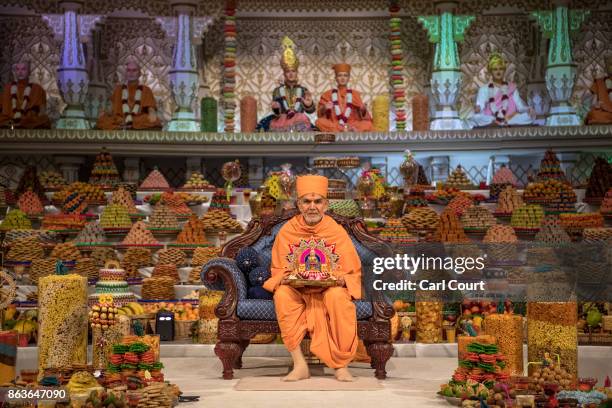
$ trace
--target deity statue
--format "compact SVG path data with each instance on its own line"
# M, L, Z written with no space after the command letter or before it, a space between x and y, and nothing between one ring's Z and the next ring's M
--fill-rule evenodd
M306 261L306 271L319 271L321 270L321 266L314 249L311 249L309 253L308 257Z
M6 85L3 90L1 107L0 112L0 126L5 128L9 127L30 129L41 128L50 128L51 124L49 118L45 113L46 103L46 94L43 88L38 84L29 81L30 71L30 64L27 62L15 63L12 68L15 81Z
M605 59L607 73L606 77L595 79L591 89L595 97L591 109L586 118L586 124L612 124L612 55L608 55Z
M299 85L298 80L298 73L299 61L295 53L295 45L291 39L285 36L282 41L283 51L280 62L283 72L284 82L273 90L273 100L271 106L273 113L260 121L256 130L279 132L306 131L312 130L312 124L306 113L311 114L315 112L315 107L311 93L303 86Z
M358 91L348 87L348 83L350 79L351 65L343 63L333 65L337 88L326 91L320 98L318 106L318 118L315 125L322 131L327 132L340 132L344 131L363 132L372 131L372 119L365 106Z
M136 130L151 129L161 129L162 125L157 115L156 108L156 102L154 98L152 90L147 86L139 82L139 78L141 74L141 67L135 62L128 62L125 67L125 71L126 83L116 85L111 97L112 113L103 112L98 119L96 128L105 130L132 129Z
M473 127L504 126L530 125L534 122L535 116L535 112L531 107L527 106L520 96L515 83L504 81L507 63L499 53L492 53L489 58L487 69L493 80L479 89L474 112L468 120Z

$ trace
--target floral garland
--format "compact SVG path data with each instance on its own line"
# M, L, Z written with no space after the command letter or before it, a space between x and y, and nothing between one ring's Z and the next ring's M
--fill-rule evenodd
M342 113L340 107L338 97L338 89L333 89L331 97L332 97L332 102L334 106L335 115L339 119L339 123L342 128L346 128L348 120L352 112L353 104L352 105L353 96L352 89L347 89L347 94L346 107L344 113Z
M494 95L495 91L495 87L493 83L489 83L488 88L489 97L488 100L489 108L495 117L495 121L501 124L506 123L506 116L509 100L509 96L507 93L507 82L502 82L502 89L503 94L501 99L502 103L500 110L494 103L495 100Z
M26 110L27 106L29 102L29 98L32 88L32 84L29 82L24 90L22 102L21 106L18 110L17 105L18 99L17 95L18 91L18 87L16 82L13 82L10 89L11 93L11 102L13 115L13 119L20 120L23 114Z
M228 0L225 7L224 38L225 45L224 56L223 89L224 125L225 132L234 132L235 128L235 114L236 104L235 100L236 68L236 19L235 15L236 9L236 1Z
M391 0L389 9L390 15L390 28L391 60L391 81L393 93L393 106L395 107L396 119L396 130L405 130L406 126L405 95L405 90L403 70L403 51L401 39L401 19L399 16L400 7L397 0Z
M303 92L303 88L300 86L297 87L296 94L296 99L291 109L289 106L288 99L286 95L286 90L285 92L286 86L281 84L279 91L283 108L283 111L287 112L287 116L290 118L294 116L296 112L301 112L302 110Z
M142 94L143 85L139 85L136 90L134 99L134 103L130 111L128 100L129 94L128 87L125 83L122 87L122 91L121 95L122 101L122 109L125 119L125 124L129 126L133 123L133 115L140 113Z

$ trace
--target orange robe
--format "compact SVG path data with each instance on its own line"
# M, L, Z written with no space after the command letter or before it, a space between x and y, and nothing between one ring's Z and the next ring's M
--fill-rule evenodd
M12 124L16 128L24 128L28 129L41 128L50 128L51 124L49 118L44 112L46 104L46 93L40 85L32 83L28 102L20 120ZM14 117L12 103L11 88L12 84L7 84L4 88L2 96L2 107L0 115L0 127L10 127ZM17 109L21 108L23 101L23 95L28 81L18 81L17 86Z
M612 98L609 93L612 91L612 83L609 90L605 80L612 82L612 77L607 78L596 79L591 89L591 91L597 96L600 106L599 108L592 108L588 114L586 120L586 124L612 124Z
M133 119L131 128L136 130L151 129L161 129L162 126L158 116L154 122L150 121L148 113L149 109L156 109L156 102L150 88L142 84L142 92L140 104L141 104L140 113L136 114L132 114ZM122 85L117 85L111 97L112 111L111 116L103 112L97 121L96 128L106 130L117 130L123 128L125 121L125 116L123 112L122 93ZM139 84L128 84L128 106L131 112L134 105L135 99L135 94Z
M325 104L332 101L332 90L328 90L320 98L318 106L318 118L315 125L322 131L329 132L338 132L346 130L341 127L337 116L334 109L328 112L325 108ZM352 101L353 107L347 122L348 128L353 128L359 132L365 132L372 131L372 117L367 113L362 119L358 112L364 105L359 92L352 89ZM347 88L343 87L338 90L338 100L341 112L344 113L346 109L346 102Z
M264 283L264 288L274 293L274 302L279 326L284 343L289 351L296 350L307 332L311 338L310 350L314 354L330 368L346 367L355 357L358 344L356 310L352 299L359 299L361 295L361 263L355 248L347 232L330 217L326 215L317 225L307 226L301 214L287 221L278 233L272 251L271 278ZM290 244L299 244L301 239L324 239L327 244L336 244L335 253L339 255L338 268L334 274L338 277L343 276L347 287L333 287L318 293L308 293L308 289L297 289L280 283L291 271L287 258Z

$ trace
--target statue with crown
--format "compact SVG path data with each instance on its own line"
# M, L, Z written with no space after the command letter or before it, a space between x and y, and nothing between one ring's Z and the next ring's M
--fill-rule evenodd
M491 77L491 81L479 89L473 114L468 119L472 127L511 126L532 125L535 119L535 111L524 102L520 95L514 82L506 82L505 79L507 64L501 54L495 52L490 55L487 66L487 70Z
M298 75L299 61L295 53L295 44L289 37L283 37L282 44L283 48L280 63L283 73L283 80L273 91L271 107L273 113L260 121L257 127L257 131L288 132L296 132L309 131L313 129L312 121L306 114L314 114L316 109L312 95L307 88L299 84L298 79Z

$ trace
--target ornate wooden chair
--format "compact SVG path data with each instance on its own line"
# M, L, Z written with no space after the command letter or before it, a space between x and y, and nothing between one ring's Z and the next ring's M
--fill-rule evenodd
M251 246L258 252L263 264L269 267L273 242L281 226L296 213L292 212L279 217L275 216L253 219L249 224L245 233L228 242L222 249L221 257L213 259L204 266L201 273L202 280L210 288L226 290L224 296L214 311L219 320L218 329L218 341L215 347L215 353L220 359L223 365L223 379L233 379L233 369L242 368L242 355L252 338L259 333L280 333L272 300L247 299L247 279L238 267L234 259L237 253L242 247ZM371 365L378 379L386 378L385 366L393 351L393 347L390 341L390 319L394 313L392 306L382 298L379 292L373 290L371 283L373 279L372 264L375 256L392 256L389 246L379 239L368 234L362 219L349 219L329 212L336 221L346 229L354 244L361 259L364 295L363 299L355 301L358 324L358 337L363 340L371 360Z

